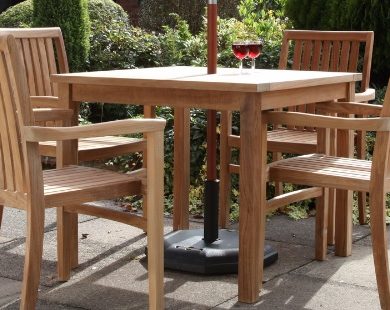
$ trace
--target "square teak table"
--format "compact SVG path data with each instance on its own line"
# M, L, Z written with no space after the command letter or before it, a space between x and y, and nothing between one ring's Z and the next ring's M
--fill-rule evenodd
M192 107L217 110L236 110L240 112L240 132L241 138L240 161L240 200L238 298L240 302L252 303L257 301L262 284L263 270L263 253L265 229L266 175L266 124L262 123L261 111L301 104L337 100L354 101L355 81L362 79L359 73L349 73L281 70L257 70L253 73L245 73L240 75L238 69L218 68L217 74L208 75L205 67L166 67L63 74L52 76L53 82L58 83L60 105L77 110L78 103L82 101L129 104L173 106L175 110L174 216L176 219L175 228L188 228L188 207L189 171L189 146L188 109ZM77 160L77 141L72 141L63 147L59 163L70 164ZM345 256L350 254L351 225L344 225L346 240L336 246L343 247ZM338 196L338 202L350 206L352 197L350 191ZM338 208L339 215L347 224L350 219L350 208ZM344 143L338 151L352 155L351 143ZM77 114L73 122L77 125ZM352 141L349 137L343 141Z

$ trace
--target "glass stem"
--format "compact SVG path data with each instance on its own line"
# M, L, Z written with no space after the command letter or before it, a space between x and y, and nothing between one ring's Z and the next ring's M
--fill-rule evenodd
M251 65L251 69L253 73L255 69L255 58L252 58Z
M240 76L242 74L243 64L242 58L239 63L239 72Z

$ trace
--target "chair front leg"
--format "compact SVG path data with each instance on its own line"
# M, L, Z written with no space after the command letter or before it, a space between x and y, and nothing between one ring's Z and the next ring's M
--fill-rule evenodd
M40 275L43 249L44 227L44 209L43 204L28 208L27 215L27 228L26 249L23 280L20 309L35 309L35 305L38 297L38 290L40 279Z

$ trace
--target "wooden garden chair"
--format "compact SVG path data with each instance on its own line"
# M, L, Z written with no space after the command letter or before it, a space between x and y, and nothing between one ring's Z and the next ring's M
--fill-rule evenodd
M380 113L380 117L374 118L345 118L317 115L298 112L264 112L264 117L269 124L282 124L290 126L310 126L314 123L319 128L350 130L359 130L376 131L376 139L372 161L365 160L330 156L323 153L316 153L280 160L269 164L269 180L319 187L325 192L327 188L331 188L369 192L370 223L373 253L377 284L381 307L383 309L390 309L390 278L387 245L386 212L386 195L390 190L390 79L389 81L383 107L374 105L355 103L339 103L332 106L333 110L343 114L347 112L367 115ZM323 200L319 205L317 210L324 218L321 225L316 229L316 238L322 246L320 257L326 256L326 226L327 204ZM328 196L324 195L320 199L324 200Z
M68 221L69 216L75 211L116 220L147 230L148 237L149 308L154 309L163 309L163 135L165 121L156 119L141 119L117 121L91 125L71 127L44 127L36 126L36 119L44 121L46 115L55 114L61 119L63 115L54 109L50 114L50 109L34 111L30 101L30 93L18 44L12 35L0 35L0 199L1 211L4 206L25 210L27 214L27 231L25 260L20 309L34 309L38 293L43 245L45 208L56 207L60 215L58 219L58 268L60 280L67 280L70 275L73 239L70 235L73 230L68 224L75 224ZM134 133L146 133L147 167L125 174L88 167L71 165L49 170L42 170L39 142L46 141L60 141L110 135L129 134ZM148 219L124 212L105 209L85 205L83 210L81 203L130 195L145 194L150 206Z
M78 118L78 105L73 106L73 111L61 111L58 99L58 88L57 84L51 82L50 75L57 73L69 73L67 57L64 42L60 28L56 27L49 28L0 28L0 34L12 34L15 38L23 64L24 70L28 84L29 93L31 97L32 107L41 109L40 115L46 114L44 119L36 118L37 124L43 126L69 126L72 122L77 124ZM110 158L136 152L144 152L146 145L145 139L140 138L132 138L120 136L101 136L99 137L85 137L78 139L78 148L77 157L79 161L90 161ZM40 155L56 158L62 156L61 149L57 147L56 141L44 141L40 143ZM73 253L72 266L75 267L78 265L77 249ZM147 213L147 204L145 199L143 205L143 215L146 219ZM146 115L150 116L154 116L151 107L146 107ZM77 236L77 225L73 225L75 230L74 235L76 239ZM77 214L73 214L73 221L77 222ZM0 206L0 226L1 224L1 215L2 211ZM85 211L85 205L81 207ZM50 119L50 114L54 117Z
M49 75L59 73L68 73L69 69L64 42L60 28L56 27L50 28L0 28L0 33L7 33L12 34L15 38L23 60L32 104L36 108L58 108L58 88L56 84L51 82ZM123 155L137 151L139 152L144 150L145 144L142 139L123 137L106 136L104 137L93 137L80 139L78 142L78 161L89 161L102 159L106 159L116 156ZM40 144L40 151L43 156L57 157L57 150L55 141L48 141ZM75 106L75 117L78 118L78 106ZM64 123L57 120L57 125L61 125ZM148 116L152 116L150 111Z
M355 102L366 102L375 98L375 90L369 88L370 73L374 34L370 31L322 31L300 30L284 30L279 63L279 69L334 71L344 71L353 72L362 71L362 80L358 91L355 95ZM304 154L315 152L317 148L317 133L312 124L306 127L296 126L281 127L275 124L274 129L267 133L267 149L274 153L274 160L281 159L281 153ZM231 164L231 152L234 148L238 149L240 145L240 137L231 133L231 112L223 112L221 119L221 176L220 221L221 227L226 227L229 220L230 198L230 173L238 173L237 165ZM357 135L358 158L365 158L366 153L365 144L365 132L360 130ZM365 223L366 215L365 216L366 198L365 193L359 193L359 218L361 223ZM334 220L333 203L330 202L331 209L329 219L329 243L334 243ZM315 113L315 104L309 104L289 108L290 111L294 110L309 113ZM276 182L277 194L282 194L282 185ZM293 54L290 58L290 47L293 43ZM330 151L335 152L335 148Z

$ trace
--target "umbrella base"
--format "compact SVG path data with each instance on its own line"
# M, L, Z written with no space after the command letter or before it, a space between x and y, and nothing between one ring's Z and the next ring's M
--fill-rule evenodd
M165 268L170 269L194 273L205 274L226 274L238 272L238 253L239 247L238 234L236 231L223 229L219 230L219 238L214 242L210 244L206 244L203 239L203 229L195 230L182 230L171 232L165 236L164 247L164 264ZM264 266L268 266L275 262L278 258L278 253L267 244L264 249Z

